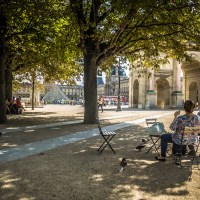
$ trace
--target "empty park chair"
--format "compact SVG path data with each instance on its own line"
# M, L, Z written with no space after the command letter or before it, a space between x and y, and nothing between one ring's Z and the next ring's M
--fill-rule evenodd
M102 128L100 124L99 119L97 119L97 123L100 134L103 138L104 139L103 142L97 151L99 151L99 154L101 154L106 147L107 146L111 147L110 148L113 152L114 154L115 152L110 143L113 138L117 133L113 131L108 131L102 130Z

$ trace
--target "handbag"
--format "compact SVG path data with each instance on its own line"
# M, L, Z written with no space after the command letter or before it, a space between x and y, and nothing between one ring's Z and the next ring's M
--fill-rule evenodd
M166 134L167 132L164 127L164 124L160 122L155 122L152 126L148 127L148 129L149 135L160 136L163 134Z

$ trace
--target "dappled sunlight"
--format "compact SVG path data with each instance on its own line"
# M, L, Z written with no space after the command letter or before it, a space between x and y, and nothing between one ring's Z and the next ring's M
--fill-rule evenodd
M133 186L129 184L124 184L126 185L117 185L112 191L112 195L116 195L118 198L116 199L125 199L130 198L135 200L139 200L142 199L141 196L141 192L140 192L138 187L134 187L134 188L133 190Z
M82 153L86 152L86 150L81 150L80 153Z
M52 128L51 129L57 130L62 128L54 127Z
M7 183L14 182L21 180L20 178L9 178L11 179L7 179L1 182Z
M0 172L0 188L1 192L0 199L3 200L13 199L14 200L35 200L37 199L29 194L26 194L26 191L20 192L19 187L21 187L26 181L28 184L28 180L24 179L21 178L16 176L15 173L9 170L5 170Z
M154 164L158 162L157 161L145 160L143 159L137 160L138 159L134 160L135 162L142 163L144 166L146 163L146 166L150 164ZM142 167L141 165L140 167Z
M6 128L6 130L17 130L21 128L19 127L10 127Z
M34 132L36 130L26 130L23 132Z
M37 128L37 126L26 126L25 128L27 129L32 128Z
M148 135L143 125L134 125L116 130L117 134L110 143L116 153L114 154L108 145L100 155L97 150L104 141L100 134L95 137L87 138L87 134L92 132L85 129L93 129L97 125L88 125L80 124L63 127L54 127L43 130L36 130L33 133L7 134L8 138L3 142L8 144L15 145L23 139L24 143L28 152L33 152L36 148L42 151L40 152L20 159L5 163L1 165L0 184L2 195L0 199L5 200L11 199L16 200L34 200L41 199L48 200L53 199L57 200L62 199L70 200L81 199L108 199L112 200L125 199L129 200L166 199L179 199L194 197L191 195L192 189L188 183L188 178L191 174L189 169L181 169L174 165L174 162L170 156L165 163L157 162L154 158L156 154L153 150L147 154L145 148L139 151L135 147L142 142L142 138L148 138ZM32 146L31 142L39 141L40 145L43 145L43 140L48 138L40 137L43 133L49 136L51 150L42 150L37 146ZM121 159L125 157L128 164L123 172L119 172ZM81 131L87 132L85 134L77 136L73 133ZM200 179L197 179L200 175L198 170L195 181L198 185ZM15 144L10 142L11 134L15 139ZM58 137L58 133L62 136L71 135L70 139L66 137ZM32 136L32 140L24 141L24 139L29 137ZM31 122L28 130L34 129ZM58 138L59 147L53 137ZM117 121L110 123L107 120L107 125L113 124ZM194 189L200 189L197 185ZM63 121L60 117L58 120ZM70 140L70 144L66 142ZM17 146L16 152L19 150Z
M92 149L98 149L98 146L95 144L91 144L90 147Z
M99 182L104 180L103 175L93 175L93 176L89 178L91 180L95 182Z
M19 145L16 144L4 143L0 145L2 146L0 147L15 147Z
M125 136L122 138L123 137L119 138L115 138L116 140L123 141L128 141L132 139L136 140L135 136L126 136L128 137Z
M15 188L15 185L14 184L6 183L8 184L3 184L1 187L1 189L11 189Z

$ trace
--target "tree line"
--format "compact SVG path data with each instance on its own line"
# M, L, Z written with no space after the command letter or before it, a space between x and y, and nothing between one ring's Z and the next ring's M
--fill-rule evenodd
M167 58L173 57L179 60L185 59L189 61L187 54L188 46L191 43L195 44L198 51L199 37L199 4L200 0L149 0L145 1L119 0L115 1L111 0L41 0L0 0L0 114L0 123L7 123L6 113L5 100L12 98L12 81L16 74L23 75L30 75L30 73L39 72L43 75L45 81L50 81L54 80L61 81L65 80L72 81L77 77L83 74L84 78L84 96L85 100L84 123L96 123L96 117L98 116L97 105L97 90L96 79L98 70L109 71L112 64L116 62L116 57L126 57L134 68L141 72L147 67L157 70L160 65L167 62ZM137 64L132 65L133 62Z

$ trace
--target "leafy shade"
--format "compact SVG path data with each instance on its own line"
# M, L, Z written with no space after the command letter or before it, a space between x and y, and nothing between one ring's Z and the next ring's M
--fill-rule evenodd
M167 62L167 58L172 56L179 60L187 56L188 43L193 42L199 42L199 0L182 0L160 1L150 0L142 1L138 0L134 1L128 0L110 0L106 1L98 0L87 1L83 0L69 0L71 12L70 18L74 23L72 27L80 32L77 36L80 40L78 46L83 53L84 59L84 72L85 110L85 114L84 119L86 123L95 123L95 118L98 113L94 112L96 108L96 86L95 84L96 70L103 66L104 71L114 59L112 58L119 56L127 56L131 62L138 61L138 66L156 68L163 62Z

